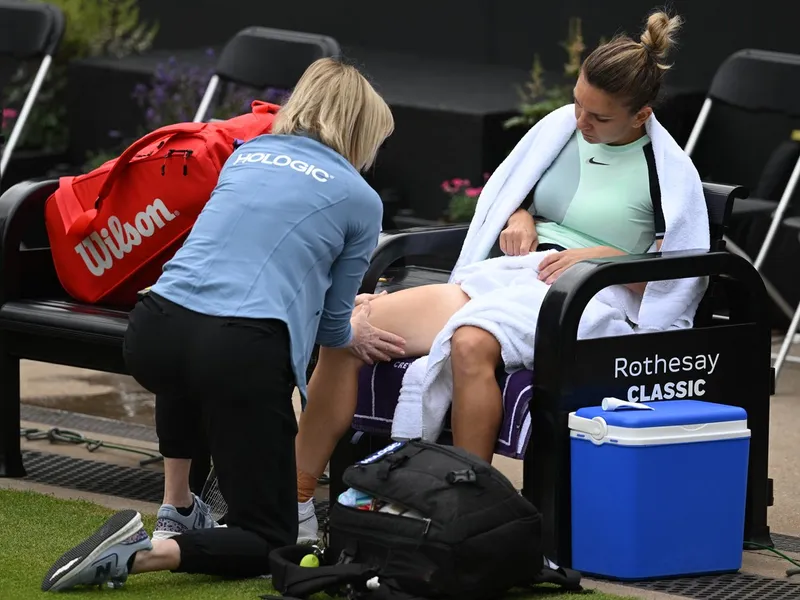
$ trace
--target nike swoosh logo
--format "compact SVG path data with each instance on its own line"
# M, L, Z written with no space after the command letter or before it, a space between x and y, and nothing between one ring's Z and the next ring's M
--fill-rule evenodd
M606 163L597 162L594 157L592 157L586 162L589 164L607 166L610 164Z

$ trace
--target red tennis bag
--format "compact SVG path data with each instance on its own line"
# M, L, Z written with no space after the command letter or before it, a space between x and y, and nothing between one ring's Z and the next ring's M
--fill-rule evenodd
M60 178L58 188L45 203L45 219L55 268L62 286L71 297L83 302L125 306L135 304L137 291L153 284L161 274L162 268L182 244L216 185L222 167L237 145L270 131L278 106L256 100L250 113L224 121L209 123L181 123L160 128L137 140L116 159L111 160L85 175Z

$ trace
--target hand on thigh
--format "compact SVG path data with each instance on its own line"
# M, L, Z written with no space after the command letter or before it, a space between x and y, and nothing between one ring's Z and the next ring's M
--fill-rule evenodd
M451 317L469 301L469 297L456 284L435 284L406 289L370 300L371 308L369 321L374 327L388 331L402 337L406 341L405 352L406 357L416 357L428 354L435 338Z

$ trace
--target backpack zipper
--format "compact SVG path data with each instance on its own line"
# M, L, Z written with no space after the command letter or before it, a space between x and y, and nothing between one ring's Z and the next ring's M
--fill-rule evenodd
M342 504L337 502L338 505L349 510L354 511L380 514L389 517L401 519L410 519L424 522L425 526L421 536L426 537L432 524L432 519L425 517L421 518L411 517L405 517L401 515L396 515L389 513L382 513L379 511L370 510L366 511ZM374 498L389 503L398 505L409 510L415 510L406 506L377 495L372 494Z
M380 500L389 504L394 504L402 507L407 510L418 510L407 506L392 499L369 490L358 488L362 492L370 495L375 499ZM427 535L428 532L432 523L432 519L428 517L424 517L416 520L423 520L426 524L423 535ZM400 518L413 518L411 517L403 517L399 515L391 515L391 513L381 513L391 516L396 516ZM339 503L337 498L336 503L348 508L354 508L343 504ZM354 487L346 481L344 482L350 487ZM368 512L380 512L378 511L365 511Z

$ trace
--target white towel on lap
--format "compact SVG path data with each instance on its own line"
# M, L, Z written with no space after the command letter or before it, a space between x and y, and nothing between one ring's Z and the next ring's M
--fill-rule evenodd
M532 368L535 331L540 306L548 287L536 278L536 268L544 253L536 253L523 257L503 257L487 260L488 254L509 219L576 130L574 106L568 105L549 114L530 130L488 180L480 197L455 269L449 281L461 285L472 300L453 316L434 341L429 357L409 368L405 376L393 423L392 435L396 438L420 437L434 442L441 432L444 418L452 400L452 373L450 365L450 340L457 327L472 325L489 331L500 341L503 359L508 369ZM636 298L625 286L615 286L599 292L588 304L580 322L578 333L580 339L690 327L707 283L706 278L689 278L648 283L642 298ZM654 153L666 229L661 251L709 250L709 224L701 182L693 163L653 115L646 124Z
M549 252L541 252L522 257L505 257L482 261L462 270L458 281L471 300L452 317L434 341L430 354L413 362L404 376L399 399L393 420L392 437L398 439L421 437L427 440L438 440L452 397L452 376L450 356L450 341L455 330L463 326L474 326L490 332L500 343L503 362L510 368L533 368L535 331L541 304L549 286L537 279L539 261ZM627 288L616 286L601 291L588 304L579 324L578 336L582 338L627 335L634 332L626 315L627 294L633 295Z

